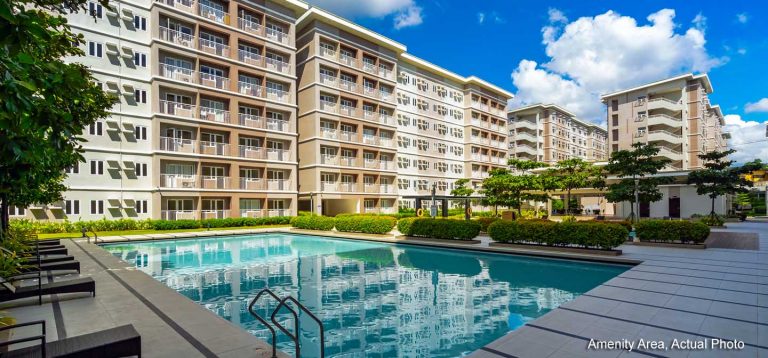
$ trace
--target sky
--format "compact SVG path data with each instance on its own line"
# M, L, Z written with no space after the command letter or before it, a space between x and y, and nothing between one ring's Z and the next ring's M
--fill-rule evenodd
M740 162L758 158L768 163L768 143L765 126L768 121L768 1L729 0L667 1L549 1L487 0L307 0L311 4L326 9L406 45L409 53L464 76L475 75L514 93L512 107L541 102L558 104L567 108L583 119L601 124L605 122L604 108L598 95L689 72L708 73L714 89L710 97L711 103L720 105L726 119L726 130L732 133L731 147L739 151L731 157Z

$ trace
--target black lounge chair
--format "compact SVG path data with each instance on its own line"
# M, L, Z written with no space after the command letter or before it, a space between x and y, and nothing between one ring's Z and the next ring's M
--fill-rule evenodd
M11 284L12 281L18 281L19 279L10 278L6 279L0 279L0 302L11 301L24 298L38 297L38 304L42 304L42 296L45 295L71 293L90 293L95 297L95 281L89 277L80 278L43 284L41 281L41 271L37 271L38 275L37 277L38 281L36 285L16 287ZM21 274L22 279L35 278Z
M67 249L65 248L49 248L51 249L45 248L47 249L40 249L36 252L40 255L67 255L68 253Z
M13 358L24 357L114 357L136 356L141 357L141 336L131 324L73 337L66 338L51 342L46 342L46 334L45 321L36 321L26 323L0 327L0 331L27 326L41 326L41 334L23 338L19 338L0 343L0 347L6 347L16 343L35 342L40 342L39 345L13 350L3 353L3 357Z
M60 240L58 239L46 239L45 240L41 240L35 241L40 245L38 246L57 245L61 245Z
M30 256L24 257L29 264L34 264L38 262L43 263L50 263L55 262L70 261L74 260L74 256L64 255L43 255L41 256Z
M64 261L43 263L41 257L41 263L34 263L22 269L21 272L23 273L39 271L66 270L75 270L80 274L80 262L72 260Z

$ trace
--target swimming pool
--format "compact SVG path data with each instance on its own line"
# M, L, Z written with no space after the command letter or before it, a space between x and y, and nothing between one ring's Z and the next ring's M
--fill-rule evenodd
M363 357L452 357L466 355L530 321L627 270L628 266L554 260L407 245L400 245L293 234L277 233L213 238L106 244L103 248L213 312L269 342L271 335L247 310L248 303L263 288L268 287L281 296L292 295L323 320L326 331L326 356ZM319 356L317 327L301 316L302 357ZM293 355L293 344L287 336L279 334L277 348ZM268 316L276 305L273 301L264 299L256 307L261 316ZM290 316L283 312L278 319L288 327L292 327Z

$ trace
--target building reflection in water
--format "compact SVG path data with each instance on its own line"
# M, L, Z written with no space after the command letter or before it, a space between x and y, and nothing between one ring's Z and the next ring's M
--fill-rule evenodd
M124 244L104 246L107 250L220 316L266 340L270 332L246 311L248 303L262 288L268 287L282 297L288 295L295 297L323 320L326 331L326 354L330 356L359 357L367 356L380 357L452 357L469 353L622 272L626 267L598 265L402 246L282 234L225 238ZM301 316L302 356L318 356L317 329L307 317ZM260 314L268 316L276 303L266 299L256 306ZM282 334L278 339L278 349L292 353L293 343ZM278 320L292 328L292 317L282 310Z

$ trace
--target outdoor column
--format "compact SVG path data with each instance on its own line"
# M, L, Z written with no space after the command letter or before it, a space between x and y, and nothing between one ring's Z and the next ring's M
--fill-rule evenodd
M443 217L447 217L448 215L448 200L446 199L442 199L442 215Z

